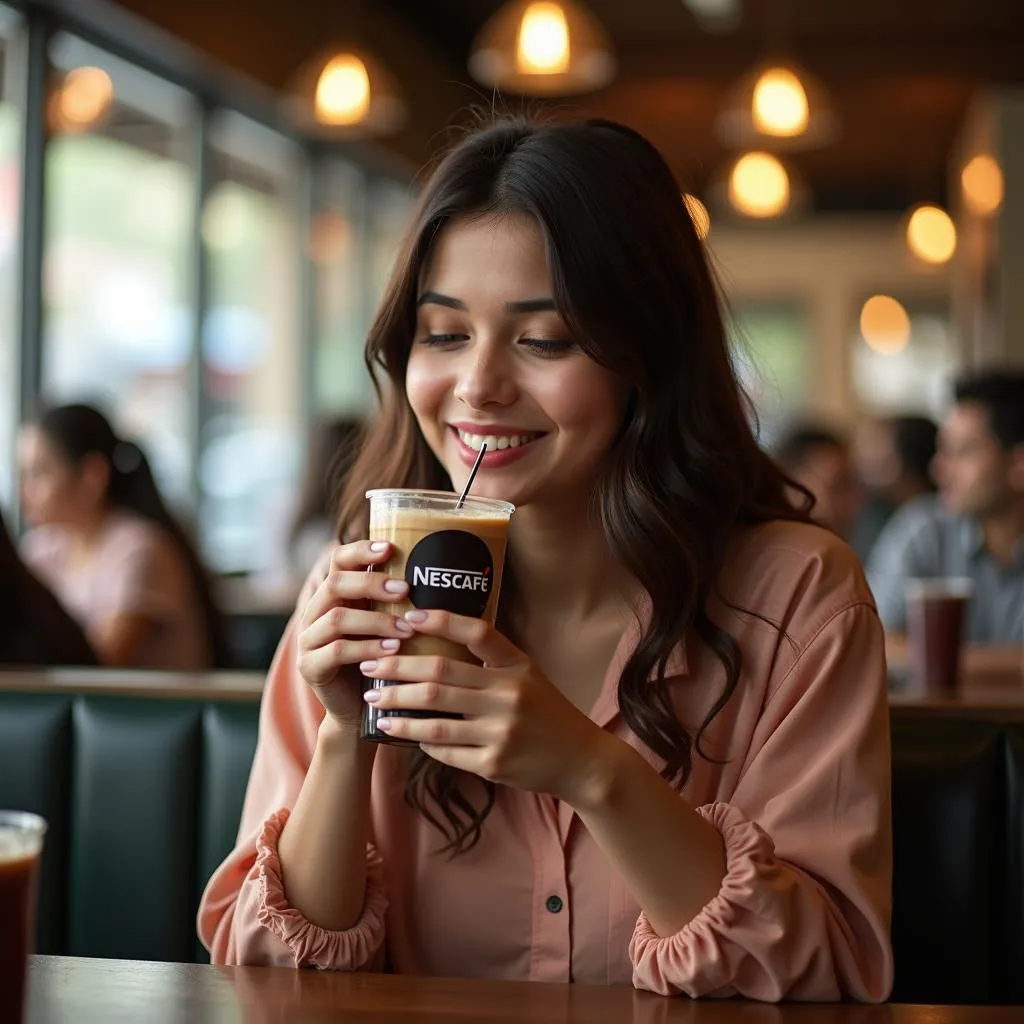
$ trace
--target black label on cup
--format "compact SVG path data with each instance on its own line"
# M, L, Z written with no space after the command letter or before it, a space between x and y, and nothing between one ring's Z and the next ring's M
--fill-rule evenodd
M405 578L410 587L410 601L417 608L446 610L460 615L482 617L489 599L494 579L494 569L489 548L485 542L473 534L458 530L445 530L428 534L413 547L406 565Z

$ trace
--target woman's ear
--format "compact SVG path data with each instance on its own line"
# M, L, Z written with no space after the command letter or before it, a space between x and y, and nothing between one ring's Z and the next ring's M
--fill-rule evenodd
M83 457L79 464L79 473L80 485L92 504L100 505L105 503L109 489L112 468L110 462L97 452L91 452Z

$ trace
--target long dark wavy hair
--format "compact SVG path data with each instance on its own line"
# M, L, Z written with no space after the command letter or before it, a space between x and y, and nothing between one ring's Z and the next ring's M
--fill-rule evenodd
M628 383L630 395L625 418L597 490L596 501L610 549L650 596L651 618L618 683L618 703L629 729L666 763L662 775L680 789L686 783L703 732L728 701L740 678L743 654L734 638L710 620L706 606L719 577L728 542L741 527L775 519L808 520L807 507L795 508L787 496L788 478L758 446L748 418L748 405L734 373L717 288L705 254L672 173L654 146L628 127L601 120L559 125L516 118L499 120L466 137L447 154L425 186L366 346L366 358L382 409L349 476L340 508L339 536L366 535L365 490L371 486L451 489L451 481L423 438L405 395L404 379L415 328L418 281L438 236L453 217L514 213L535 218L544 236L557 309L582 351ZM406 782L406 799L441 830L453 854L471 848L493 803L496 787L484 782L482 799L470 793L471 779L416 753ZM678 721L664 676L670 653L691 631L709 646L725 668L725 686L694 736Z
M79 465L86 456L97 453L109 465L109 481L105 498L110 507L126 509L157 526L169 536L186 564L200 608L208 650L214 667L229 667L230 655L225 622L217 606L206 570L182 526L167 507L156 483L144 452L134 443L119 438L107 418L97 409L87 404L70 404L44 408L32 421L40 431L72 465Z

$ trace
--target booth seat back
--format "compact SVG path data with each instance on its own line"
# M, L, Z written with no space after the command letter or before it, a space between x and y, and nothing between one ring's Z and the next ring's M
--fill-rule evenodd
M0 806L39 812L49 823L41 880L37 946L40 953L192 962L197 957L195 913L204 883L234 844L244 791L256 741L258 703L0 692Z
M104 696L0 690L0 806L36 811L50 822L42 879L38 947L41 952L102 957L186 961L204 957L195 937L195 914L203 885L234 843L257 732L257 702L161 698L159 688L146 696ZM924 1003L1024 1003L1024 723L940 718L903 709L893 712L894 920L897 1001Z

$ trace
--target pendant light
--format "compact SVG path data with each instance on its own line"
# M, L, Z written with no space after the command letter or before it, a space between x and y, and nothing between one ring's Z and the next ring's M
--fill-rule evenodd
M400 128L406 118L406 109L395 80L384 64L361 40L370 30L361 13L361 0L347 6L345 21L345 35L335 34L334 14L328 6L321 9L322 24L319 38L331 41L304 62L292 76L286 87L287 104L292 117L310 133L327 137L355 138L390 134Z
M477 81L489 87L517 94L548 97L581 94L597 90L611 81L615 72L615 61L609 37L604 28L586 8L572 0L510 0L486 22L474 41L468 63L470 72Z
M737 148L769 146L779 149L813 148L831 141L837 133L838 125L827 91L820 80L787 56L791 50L788 8L784 0L774 0L764 5L763 50L767 56L742 76L727 94L715 122L716 133L726 145Z
M770 145L774 148L792 150L818 147L832 141L838 133L838 123L826 90L817 78L790 60L770 60L760 64L744 75L728 94L716 118L715 129L720 140L731 147Z
M361 47L347 41L340 41L334 45L323 49L299 68L288 84L286 104L293 119L309 132L330 137L358 138L391 134L404 124L406 110L393 77L376 57Z

